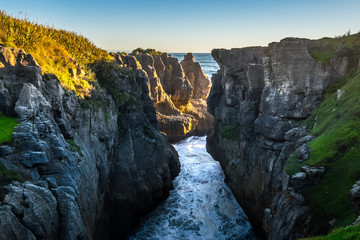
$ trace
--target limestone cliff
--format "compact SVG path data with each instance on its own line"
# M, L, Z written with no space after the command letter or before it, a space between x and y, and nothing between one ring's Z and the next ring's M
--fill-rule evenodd
M208 137L207 148L214 158L219 161L226 174L226 181L232 190L257 230L269 239L295 239L308 234L311 215L304 198L300 193L300 189L319 182L324 169L304 167L302 171L291 177L283 171L284 164L295 151L302 153L305 159L309 152L306 143L314 138L308 135L309 130L300 125L301 121L307 118L322 100L322 95L329 85L335 82L345 75L349 68L349 59L343 48L336 49L333 57L327 62L318 61L309 53L310 49L316 49L327 48L322 42L295 38L288 38L276 43L272 43L267 47L254 47L228 50L216 49L212 51L212 55L221 68L212 80L213 85L208 100L208 111L214 115L214 133Z
M190 135L203 135L207 133L212 129L213 121L212 115L207 112L207 108L206 99L210 90L211 82L203 72L199 63L194 62L192 54L186 55L184 60L180 64L177 58L165 53L160 55L138 54L133 56L129 55L112 54L117 62L133 69L140 69L144 70L149 80L148 86L150 94L150 98L152 99L157 113L157 117L160 131L166 134L167 138L172 142L181 140Z
M167 195L172 186L172 179L179 173L179 163L177 153L158 130L155 110L149 95L149 80L142 70L125 70L108 63L96 63L94 67L98 80L90 98L80 100L75 93L63 89L55 75L44 74L34 58L22 50L0 47L0 111L8 116L17 117L18 123L13 132L13 140L2 144L0 148L0 162L9 170L19 172L24 180L23 182L16 181L4 186L0 185L0 239L122 239L138 220L140 216L153 207Z

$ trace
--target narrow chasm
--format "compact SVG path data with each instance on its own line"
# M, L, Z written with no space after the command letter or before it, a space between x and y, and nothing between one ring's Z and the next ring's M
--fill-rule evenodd
M181 163L181 171L174 181L174 190L170 191L169 197L152 212L142 220L140 226L130 239L205 239L256 239L251 226L247 218L231 191L224 182L224 174L218 162L214 160L206 151L206 137L191 137L173 145L179 154L179 159Z

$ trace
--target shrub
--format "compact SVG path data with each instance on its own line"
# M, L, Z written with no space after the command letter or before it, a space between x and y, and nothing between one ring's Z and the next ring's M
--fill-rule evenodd
M220 136L223 138L224 138L235 141L239 143L240 143L241 139L241 134L243 127L240 125L242 124L238 124L228 127L223 127L220 132Z
M137 48L133 50L131 54L131 55L146 54L146 53L152 55L160 55L163 53L154 49L148 49L150 48L145 49L139 48Z

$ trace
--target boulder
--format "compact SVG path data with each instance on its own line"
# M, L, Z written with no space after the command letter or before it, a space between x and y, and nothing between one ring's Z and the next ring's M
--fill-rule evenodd
M295 190L298 191L299 191L307 187L312 185L313 183L309 178L307 174L303 172L299 172L291 176L291 183Z
M318 184L321 180L323 176L325 173L325 167L313 167L306 165L305 166L301 166L302 171L305 172L310 179L312 181L316 184Z
M351 190L350 189L349 194L352 200L352 205L355 211L358 216L360 215L360 181L357 181L353 186Z
M18 101L16 103L14 110L18 115L20 118L25 119L33 117L41 112L46 112L51 106L47 100L46 100L42 94L35 86L30 83L24 83L24 84L20 93Z

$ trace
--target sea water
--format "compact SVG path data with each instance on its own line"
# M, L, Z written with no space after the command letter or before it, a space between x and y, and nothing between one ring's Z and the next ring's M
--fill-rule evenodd
M158 207L142 220L139 228L135 234L129 239L174 240L224 240L255 239L251 226L246 216L241 208L236 201L231 191L224 182L224 174L218 162L212 159L206 150L206 137L191 137L173 145L178 152L181 165L181 169L180 173L174 180L174 189L170 191L169 197L163 202Z
M213 58L210 53L193 53L194 59L194 61L199 62L203 71L209 78L211 81L212 74L215 74L219 68L218 64L216 62ZM171 53L171 56L175 57L179 59L179 62L181 62L186 54L187 53Z

